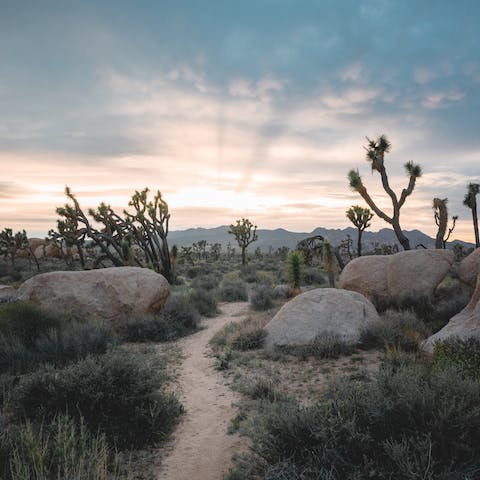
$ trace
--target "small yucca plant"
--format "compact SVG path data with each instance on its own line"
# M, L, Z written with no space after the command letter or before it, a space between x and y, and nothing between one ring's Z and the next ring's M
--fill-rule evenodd
M304 258L303 253L297 250L290 253L287 260L288 262L288 273L289 281L293 291L294 295L298 294L303 280L304 264Z

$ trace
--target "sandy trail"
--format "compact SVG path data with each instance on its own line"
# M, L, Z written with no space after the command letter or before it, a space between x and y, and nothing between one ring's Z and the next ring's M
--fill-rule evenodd
M227 429L232 418L236 415L237 411L232 405L239 397L229 388L221 374L214 369L214 358L208 356L208 342L216 332L229 322L242 320L240 316L246 310L247 302L221 304L222 313L218 317L206 320L203 322L204 329L191 336L182 339L179 343L186 358L180 368L179 382L181 391L180 397L186 411L180 424L175 431L173 440L167 447L167 452L156 480L222 480L231 466L231 458L235 447L240 441L238 435L227 435Z

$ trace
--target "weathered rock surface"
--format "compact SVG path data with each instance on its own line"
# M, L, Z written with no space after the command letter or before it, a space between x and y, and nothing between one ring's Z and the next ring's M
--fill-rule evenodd
M14 287L6 285L0 285L0 303L7 303L14 300L16 297L16 290Z
M477 278L476 287L469 304L460 312L449 320L447 325L423 342L423 348L428 351L433 351L436 342L448 339L458 338L464 340L471 337L480 338L480 274Z
M457 274L460 281L465 284L472 289L474 289L478 275L480 274L480 248L477 248L469 255L461 261L459 266L457 270Z
M410 297L432 297L436 288L448 272L454 261L454 252L447 250L407 250L393 255L383 256L366 256L357 258L348 263L340 275L339 288L356 291L362 294L372 301L384 300L397 301Z
M76 316L93 316L111 320L121 316L127 316L155 312L162 308L169 294L169 284L163 276L148 269L136 267L115 267L88 271L59 271L36 275L21 285L17 293L17 299L32 302L50 310L72 313Z
M355 291L361 294L371 301L388 299L389 293L387 279L387 273L390 256L380 255L373 255L359 257L349 262L343 270L340 276L338 286L342 289Z
M267 335L265 344L267 348L271 349L277 346L296 346L309 344L317 337L334 335L340 337L348 343L353 344L359 340L361 330L372 321L377 321L379 317L374 306L362 295L356 292L338 289L326 288L318 288L304 293L287 302L266 326Z

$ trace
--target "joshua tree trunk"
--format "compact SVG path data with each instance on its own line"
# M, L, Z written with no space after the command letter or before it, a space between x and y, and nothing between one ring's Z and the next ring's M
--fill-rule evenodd
M476 248L480 248L480 241L478 223L477 208L476 201L475 201L472 206L472 216L474 229L475 239Z
M362 254L362 245L361 241L363 232L364 231L359 228L358 230L358 234L357 247L358 256L359 258Z
M242 246L241 254L242 258L242 265L245 265L246 263L246 247L244 246Z

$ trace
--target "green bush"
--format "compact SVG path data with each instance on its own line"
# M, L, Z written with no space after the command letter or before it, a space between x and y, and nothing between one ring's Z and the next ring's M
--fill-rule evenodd
M430 335L430 331L422 320L420 320L414 312L410 310L400 311L388 310L383 313L378 321L372 322L361 331L360 340L361 344L366 348L377 347L390 347L395 346L407 351L417 351L419 347L419 342Z
M290 252L287 258L287 262L289 282L290 285L294 291L299 291L302 284L304 280L304 270L305 262L303 252L296 250L291 252Z
M444 368L453 365L459 369L463 375L476 379L480 379L480 340L475 338L470 338L465 340L455 339L441 341L436 343L434 349L434 362L437 367Z
M244 281L234 279L230 279L226 278L221 283L218 290L218 294L221 300L229 302L242 301L248 301L248 296L247 287Z
M253 310L260 311L268 310L274 307L275 303L272 289L270 285L261 284L256 287L253 291L250 296L250 306Z
M39 307L26 302L17 302L0 305L0 333L6 337L16 337L24 344L28 347L32 347L40 336L49 332L49 330L60 327L62 320L59 316L42 309Z
M92 433L103 432L109 442L121 448L128 447L140 447L162 438L170 429L181 411L181 406L175 397L162 393L160 389L165 381L157 366L149 364L145 355L131 353L118 349L97 357L89 357L63 369L55 369L49 366L26 377L12 392L12 400L9 404L16 419L50 420L60 413L68 413L76 418L83 417L86 425Z
M205 289L198 288L193 290L190 294L190 301L200 314L207 317L213 317L217 315L219 311L216 298L214 294L210 291Z
M285 400L285 396L279 392L273 380L269 378L261 377L256 377L245 383L241 385L240 389L241 393L245 394L254 400L264 400L270 402L281 401Z
M313 406L304 407L291 403L273 403L265 405L258 416L252 423L250 454L236 459L236 468L229 478L242 479L337 480L390 479L461 480L479 478L480 470L480 382L461 377L455 369L439 370L420 365L408 365L395 369L384 367L371 382L340 381L331 386L321 401Z
M257 281L257 266L252 264L248 264L246 265L242 265L240 269L240 275L243 280L248 283L253 283Z
M103 434L92 435L86 428L81 419L78 423L66 415L57 415L49 426L45 425L36 426L29 422L17 429L13 430L9 433L10 438L4 440L4 448L8 449L8 456L0 454L0 477L5 480L62 479L95 480L117 480L128 477L121 470L119 459L107 443Z

